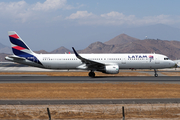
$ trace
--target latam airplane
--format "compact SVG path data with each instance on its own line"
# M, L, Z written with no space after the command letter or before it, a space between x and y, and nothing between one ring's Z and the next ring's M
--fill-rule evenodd
M91 77L95 77L95 75L94 71L99 71L108 74L117 74L119 73L119 69L154 69L154 76L158 78L158 75L156 69L169 68L173 67L175 66L175 62L174 62L164 55L152 53L148 54L144 53L124 54L78 54L74 48L72 47L73 50L75 54L38 54L33 52L19 36L15 31L9 31L8 33L12 48L13 54L5 57L6 60L23 64L36 67L50 69L72 69L89 70L89 76Z

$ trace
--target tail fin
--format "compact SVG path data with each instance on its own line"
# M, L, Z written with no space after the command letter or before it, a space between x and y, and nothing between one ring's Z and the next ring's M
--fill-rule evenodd
M9 31L8 33L12 48L12 50L14 54L14 55L22 57L29 57L33 55L34 53L26 44L19 36L15 31Z
M36 56L37 54L32 51L26 44L18 35L15 31L9 31L8 33L12 48L12 50L15 56L11 57L13 58L20 59L24 59L22 60L26 59L35 63L42 65L42 64L38 59Z

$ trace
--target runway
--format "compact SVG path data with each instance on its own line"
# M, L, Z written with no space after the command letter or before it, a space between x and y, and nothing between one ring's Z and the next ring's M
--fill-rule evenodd
M151 76L135 77L111 77L107 76L101 77L92 78L88 77L66 77L38 76L0 76L0 83L47 83L112 83L131 82L137 83L141 82L152 83L175 83L179 84L180 82L180 77L173 77L165 76L155 77ZM0 105L47 105L66 104L113 104L151 104L170 103L180 103L180 99L176 98L178 99L94 99L74 100L0 100Z
M154 104L171 103L180 103L180 99L176 98L178 99L93 99L71 100L0 100L0 105L55 105L72 104L70 105L74 104L76 105L83 104Z
M161 76L157 77L149 76L140 76L136 77L120 76L116 77L118 76L107 76L91 78L89 77L74 77L50 76L0 76L0 83L105 83L122 82L138 82L155 83L175 83L179 84L180 82L180 77L178 76L172 76L174 77L168 76Z

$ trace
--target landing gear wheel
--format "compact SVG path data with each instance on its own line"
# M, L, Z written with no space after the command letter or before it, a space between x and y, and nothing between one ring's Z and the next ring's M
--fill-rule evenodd
M154 69L155 74L153 75L156 77L158 77L157 71L158 70Z
M93 77L95 77L95 73L93 72L89 72L89 77L95 78Z
M158 77L158 74L154 74L155 77Z

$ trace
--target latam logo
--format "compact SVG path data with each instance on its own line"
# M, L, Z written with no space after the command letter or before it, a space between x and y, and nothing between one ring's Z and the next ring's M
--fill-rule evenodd
M153 61L154 57L155 56L150 55L149 54L150 63L152 59Z
M150 59L150 63L154 58L154 56L152 55L146 56L148 55L128 55L128 59L145 59L149 58Z
M132 55L130 56L129 54L128 59L134 58L134 59L147 58L147 55Z

